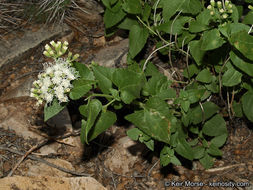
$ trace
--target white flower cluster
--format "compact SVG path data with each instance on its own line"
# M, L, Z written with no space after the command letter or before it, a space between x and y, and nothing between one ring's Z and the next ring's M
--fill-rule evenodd
M44 64L44 72L39 74L38 76L38 80L37 80L33 82L34 88L31 88L31 92L30 96L35 98L38 100L37 105L39 105L43 103L43 101L46 101L46 103L51 103L55 97L56 98L58 99L59 103L66 102L68 101L68 94L73 86L72 87L71 81L77 79L79 76L79 74L68 59L59 58L55 58L53 63L49 62ZM46 45L46 50L48 47L48 45Z

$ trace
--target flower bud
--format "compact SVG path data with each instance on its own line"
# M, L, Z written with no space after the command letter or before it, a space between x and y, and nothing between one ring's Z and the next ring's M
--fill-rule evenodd
M49 53L52 57L54 55L54 51L50 51Z
M248 5L248 8L251 10L253 10L253 6L252 5Z
M51 41L50 43L54 48L56 44L54 41Z
M225 0L225 6L228 6L230 2L228 1L230 0Z
M72 60L76 60L79 56L79 54L76 54L74 55Z
M208 10L212 10L213 7L210 5L208 5L207 8Z
M219 9L220 14L221 13L224 13L225 12L224 9Z
M48 57L51 57L49 53L50 52L44 51L43 50L43 54Z
M51 48L48 44L47 44L46 43L45 48L47 51L52 49Z
M232 9L233 5L232 7L232 4L229 4L228 7L228 9Z
M215 7L215 1L214 0L210 0L210 4L214 7Z
M64 41L63 45L66 46L68 46L70 44L66 41Z
M233 11L234 10L230 9L229 8L228 13L233 13Z
M214 11L211 11L210 14L211 15L213 16L214 15Z
M222 15L222 16L225 20L228 16L226 13Z
M217 1L217 6L220 10L222 8L222 4L221 1Z

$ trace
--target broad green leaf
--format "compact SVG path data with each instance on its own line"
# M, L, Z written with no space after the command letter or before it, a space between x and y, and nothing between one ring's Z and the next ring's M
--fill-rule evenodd
M228 86L231 87L236 85L240 83L241 83L242 73L238 72L231 64L228 64L228 69L224 74L222 77L222 83L224 86Z
M246 116L249 120L253 122L253 92L248 91L248 92L245 93L242 97L242 105L243 111Z
M115 113L108 111L104 112L102 112L98 119L98 120L95 124L95 125L90 131L88 135L89 142L90 141L94 139L100 134L105 131L111 126L114 124L117 118Z
M140 134L142 134L144 133L137 128L133 128L127 131L127 135L133 140L135 140L135 141L139 139Z
M118 88L121 94L120 95L121 98L124 103L128 104L136 98L139 98L140 96L140 91L143 85L144 81L144 74L142 73L138 73L128 69L117 69L113 74L113 82Z
M210 144L209 148L207 149L207 153L213 156L222 156L222 152L218 147L213 144Z
M170 137L170 129L171 125L170 121L161 118L160 115L155 112L149 111L146 109L139 111L135 111L135 112L131 114L126 116L125 119L131 122L135 125L142 131L151 137L159 141L166 142L164 143L169 143Z
M237 8L233 3L232 5L232 9L233 13L232 13L231 17L234 23L238 23L239 19L239 13Z
M91 90L92 86L95 82L96 81L87 80L80 78L82 79L75 80L73 83L73 88L71 90L69 95L72 100L76 100L82 97Z
M85 142L85 130L86 122L83 118L81 122L81 126L80 139L82 144L86 143Z
M185 0L183 5L182 6L183 13L189 13L195 15L199 13L202 9L203 7L200 1L198 0Z
M225 25L220 26L222 25L218 26L220 27L218 28L221 33L228 38L230 38L232 34L242 31L246 31L248 32L250 28L248 25L241 23L229 23Z
M212 29L214 30L206 31L204 32L202 37L201 50L206 51L215 49L221 47L225 42L221 36L218 29Z
M196 18L196 20L195 20L190 23L189 30L190 32L195 33L204 31L210 28L209 25L210 20L212 17L209 10L206 9L200 13Z
M119 95L119 91L115 89L109 89L112 95L115 100L120 101L121 100Z
M171 112L170 112L168 104L164 101L159 98L155 97L150 97L152 98L149 98L145 105L145 109L146 108L152 111L157 114L158 114L162 117L165 117L170 118L171 114Z
M148 22L149 17L151 13L151 8L149 4L145 3L144 6L142 16L142 20L146 22Z
M56 115L61 111L64 109L67 104L66 103L62 103L60 104L57 99L54 98L51 104L50 105L46 104L44 107L44 120L45 122L49 119Z
M196 79L197 81L205 83L211 83L212 81L212 76L209 70L205 69L204 69L197 75Z
M92 72L86 65L76 62L75 61L74 66L77 70L78 71L81 78L82 79L90 80L94 80L94 76ZM78 80L80 80L79 78Z
M183 72L183 76L187 78L191 78L193 75L198 73L199 71L199 70L196 65L197 64L192 64L187 67L189 68L185 68Z
M226 122L225 121L221 115L219 114L217 114L214 116L209 120L205 123L202 130L203 134L210 136L219 136L225 134L227 134Z
M137 14L141 13L142 9L141 4L139 0L125 0L123 4L122 3L122 7L127 13L132 14Z
M242 104L239 102L233 101L232 107L233 107L234 116L239 117L243 117Z
M253 77L253 62L251 62L247 61L242 58L241 58L232 51L230 53L230 57L232 61L233 65L234 65L241 70L250 76Z
M94 99L90 101L87 107L87 112L88 112L86 125L85 126L84 136L84 140L88 145L88 134L89 132L92 128L102 108L102 105L100 101L96 99Z
M179 48L180 48L186 45L196 37L196 34L193 34L188 31L183 30L181 35L177 37L177 44Z
M185 139L181 138L180 137L178 145L176 146L175 151L180 155L189 160L193 160L194 158L194 156L192 155L194 155L191 147Z
M232 34L230 41L231 44L247 58L251 60L253 60L253 52L252 54L253 48L253 36L249 35L246 31L242 31L237 33Z
M183 5L186 0L180 0L182 1L174 0L161 0L160 4L161 4L163 8L163 12L162 12L164 20L165 20L165 22L169 21L170 19L175 13L180 11L181 10L181 6Z
M189 44L189 46L190 52L194 59L197 64L197 65L201 65L203 63L203 59L206 51L201 50L201 47L202 41L198 40L194 40L196 41L191 41Z
M202 165L205 169L208 169L212 167L214 163L213 158L212 157L207 154L209 153L205 153L205 156L199 160Z
M182 16L180 17L179 18L175 20L171 20L164 23L160 25L159 24L158 30L165 32L169 34L171 34L175 35L175 34L179 35L183 32L184 28L184 25L191 20L191 17Z
M191 111L190 116L191 122L195 125L201 122L202 122L203 119L206 120L208 119L216 113L219 109L219 107L215 104L211 102L206 102L202 104L203 110L203 112L200 106L199 105Z
M142 90L146 91L149 95L155 96L163 100L173 98L177 97L176 96L176 91L172 88L170 88L171 82L167 80L168 79L164 76L160 74L157 74L149 79L147 83L146 82Z
M192 148L194 155L193 159L194 158L195 159L199 159L203 157L205 152L205 148L202 146L198 146L193 148Z
M227 139L228 134L222 134L222 135L214 137L210 142L212 143L210 144L216 145L214 146L219 147L223 146Z
M131 58L134 58L143 48L146 43L147 40L149 35L148 29L145 27L140 26L142 25L133 25L130 30L129 37L129 51Z
M160 153L160 162L163 167L169 165L167 164L171 163L175 165L181 165L181 163L174 154L174 150L168 147L169 146L164 146Z
M187 112L190 106L190 102L186 100L186 101L183 100L179 103L181 103L181 106L184 111Z
M174 165L182 165L179 159L174 155L173 157L172 155L170 162Z
M122 10L121 6L121 2L119 0L118 2L113 8L109 9L108 8L105 10L104 19L105 27L108 28L109 28L116 25L117 24L126 16L126 13Z
M244 17L243 22L244 24L248 24L252 25L253 23L253 11L249 11L247 15Z
M154 151L154 141L155 140L151 139L147 141L142 142L152 151Z
M138 25L138 21L135 19L128 17L126 17L117 27L121 29L128 30L130 30L133 25Z
M188 100L189 100L191 104L195 103L200 100L200 99L204 94L206 90L204 89L189 89L188 91L187 89L188 96Z
M98 79L98 85L100 89L103 93L107 94L111 93L110 92L109 88L110 90L112 87L112 78L114 71L114 69L113 68L109 68L100 66L92 66L93 71L96 78L97 81Z

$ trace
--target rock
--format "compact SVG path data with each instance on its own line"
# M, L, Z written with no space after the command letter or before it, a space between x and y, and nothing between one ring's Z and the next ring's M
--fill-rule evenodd
M33 165L29 165L28 168L29 168L26 175L29 176L44 176L61 177L69 177L72 175L67 173L66 173L42 163L37 163L35 166L33 162ZM75 170L71 163L65 160L59 159L44 159L47 161L56 165L72 171L74 171Z
M71 117L70 119L69 113L67 107L65 107L62 111L53 117L48 120L47 123L50 126L55 127L55 128L57 135L61 135L67 132L71 132L73 131L72 126Z
M92 60L102 66L109 67L117 67L126 63L128 48L129 39L125 39L116 44L117 45L106 46L97 52Z
M41 44L43 42L47 40L58 38L60 36L62 36L70 31L69 27L66 25L61 25L56 25L52 28L50 29L47 27L43 27L39 29L39 30L35 32L29 31L25 31L25 33L23 37L14 39L8 42L1 42L0 45L0 68L5 64L16 59L20 58L20 55L22 55L35 48Z
M5 116L1 121L0 119L0 127L1 127L7 130L10 129L15 131L17 135L21 136L26 139L31 138L35 138L39 140L45 138L29 130L30 123L29 123L27 114L23 111L21 107L17 107L13 105L0 104L0 110L4 110Z
M13 89L8 90L6 94L1 98L1 101L5 101L9 99L21 97L30 96L30 90L32 86L32 84L35 79L31 77L32 78L28 78L25 80L23 82Z
M114 144L112 152L110 152L107 158L104 163L106 167L110 169L112 171L123 175L129 172L130 170L139 159L138 157L145 149L146 148L144 144L139 143L132 140L127 136L126 137L122 137L118 142Z
M31 177L15 176L13 177L8 177L0 179L0 189L5 190L25 190L29 189L44 190L77 190L81 189L86 190L106 190L106 188L104 187L98 182L93 178L89 177L69 177L71 178L63 177L53 177L49 176Z

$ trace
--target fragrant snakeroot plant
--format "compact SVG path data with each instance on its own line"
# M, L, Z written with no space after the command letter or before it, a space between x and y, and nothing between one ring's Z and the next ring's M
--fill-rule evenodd
M31 92L30 96L35 98L38 100L37 105L39 105L46 101L46 104L51 104L54 99L55 99L60 103L68 102L68 95L70 90L73 86L70 82L80 77L78 72L73 66L71 62L78 58L78 54L72 57L72 53L70 51L67 58L58 58L65 54L68 48L68 42L61 43L60 41L56 42L52 41L49 43L53 46L48 45L48 43L45 47L45 51L42 53L48 57L53 58L53 62L48 62L43 64L44 68L44 72L40 73L37 80L33 82L34 87L31 88Z

